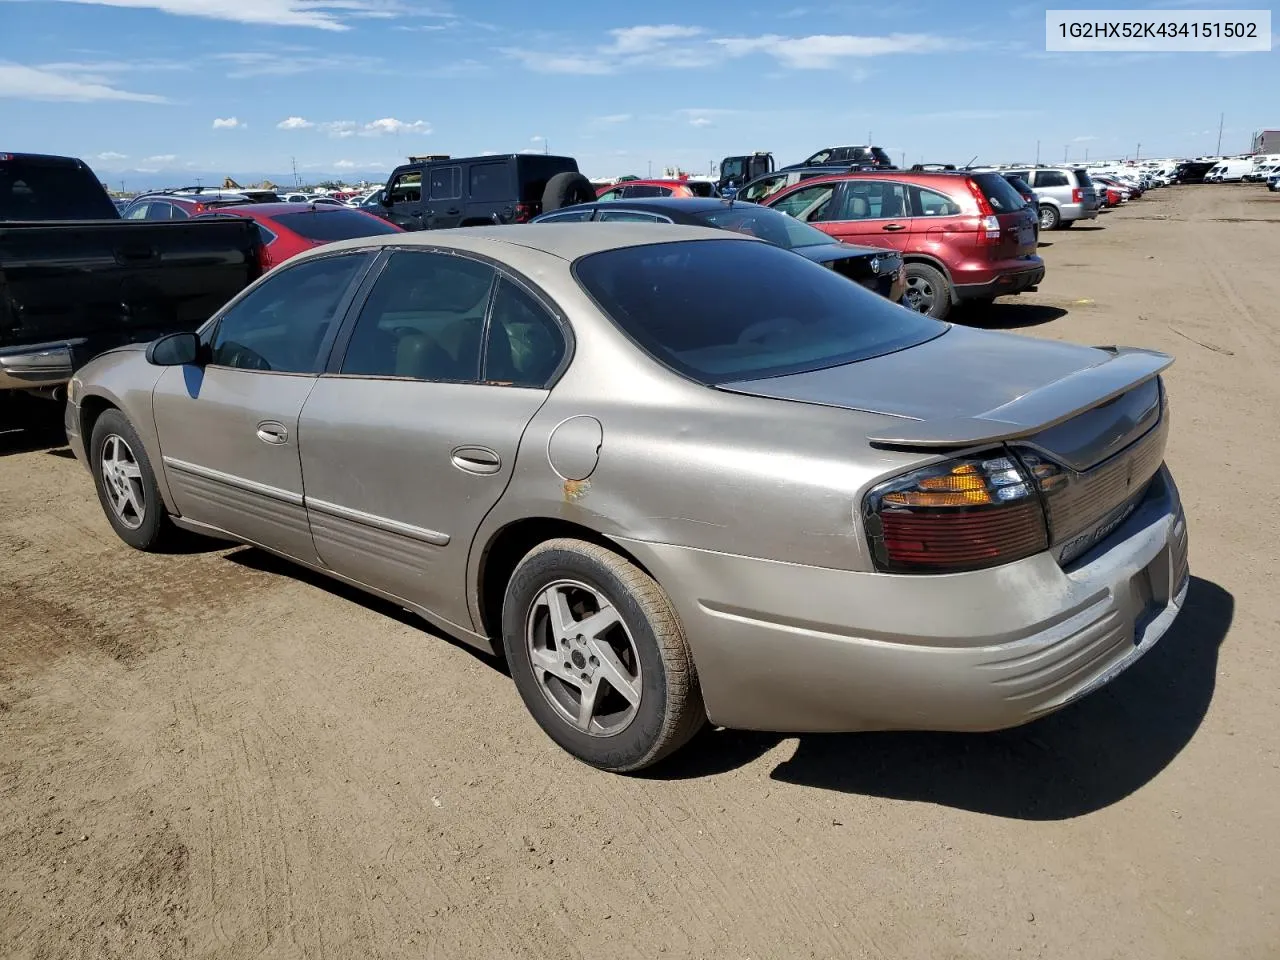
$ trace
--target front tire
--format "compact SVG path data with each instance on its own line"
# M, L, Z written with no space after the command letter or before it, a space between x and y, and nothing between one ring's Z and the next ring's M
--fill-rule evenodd
M121 411L112 409L104 412L97 420L92 431L89 446L91 467L99 499L109 522L120 539L135 549L151 552L160 549L174 533L161 498L147 453L135 430Z
M544 732L571 755L599 769L622 773L636 771L652 765L684 745L707 720L694 665L678 616L661 587L648 575L616 553L592 543L568 538L548 541L533 549L518 565L507 586L503 609L503 643L510 671L525 705Z

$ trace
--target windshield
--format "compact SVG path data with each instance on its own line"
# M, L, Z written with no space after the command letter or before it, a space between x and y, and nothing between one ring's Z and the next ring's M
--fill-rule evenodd
M351 209L329 208L316 211L306 211L277 215L272 218L279 224L306 239L321 242L329 242L360 237L400 232L397 227L377 217Z
M66 162L50 162L30 161L20 158L0 160L0 220L29 221L103 219L118 219L119 213L102 186L88 168Z
M720 174L722 179L738 179L744 177L746 173L746 166L744 158L727 158L722 163L720 169Z
M838 242L826 233L796 219L769 208L753 205L734 204L693 214L696 219L716 228L738 232L759 238L786 249L832 244Z
M830 367L890 353L935 338L947 329L944 324L903 308L828 269L769 244L727 239L665 243L626 247L590 255L576 262L573 272L581 285L617 326L654 360L700 383L711 384L784 375Z

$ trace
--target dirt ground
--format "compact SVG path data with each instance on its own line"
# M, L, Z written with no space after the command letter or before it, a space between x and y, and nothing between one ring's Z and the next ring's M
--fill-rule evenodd
M1175 423L1168 457L1190 516L1194 578L1186 611L1158 648L1110 687L1066 712L1001 735L772 736L712 730L648 778L599 774L563 755L534 725L501 669L390 609L248 548L153 558L124 548L107 527L86 474L56 441L28 431L0 435L0 958L26 958L834 958L1025 958L1280 958L1280 656L1277 652L1280 441L1280 197L1255 186L1193 186L1160 190L1096 222L1044 236L1048 276L1038 293L994 308L988 324L1050 339L1152 346L1178 356L1169 378Z

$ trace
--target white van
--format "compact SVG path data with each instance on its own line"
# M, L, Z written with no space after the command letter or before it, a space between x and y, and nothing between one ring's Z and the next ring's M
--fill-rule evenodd
M1252 171L1253 164L1251 159L1233 159L1222 161L1208 171L1205 177L1205 182L1239 182L1243 180L1244 175Z

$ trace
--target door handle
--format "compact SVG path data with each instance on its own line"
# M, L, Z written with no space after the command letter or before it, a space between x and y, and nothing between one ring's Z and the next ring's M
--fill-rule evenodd
M274 444L285 444L288 439L288 429L282 424L275 421L264 421L259 423L256 432L257 437L265 443Z
M883 231L894 232L906 229L906 225L897 223L890 223L881 228Z
M482 475L489 475L497 473L501 468L501 460L498 454L489 448L481 446L461 446L453 450L451 454L451 461L454 466L465 472Z
M446 211L446 215L457 215L461 213L461 210L457 208L451 208Z

